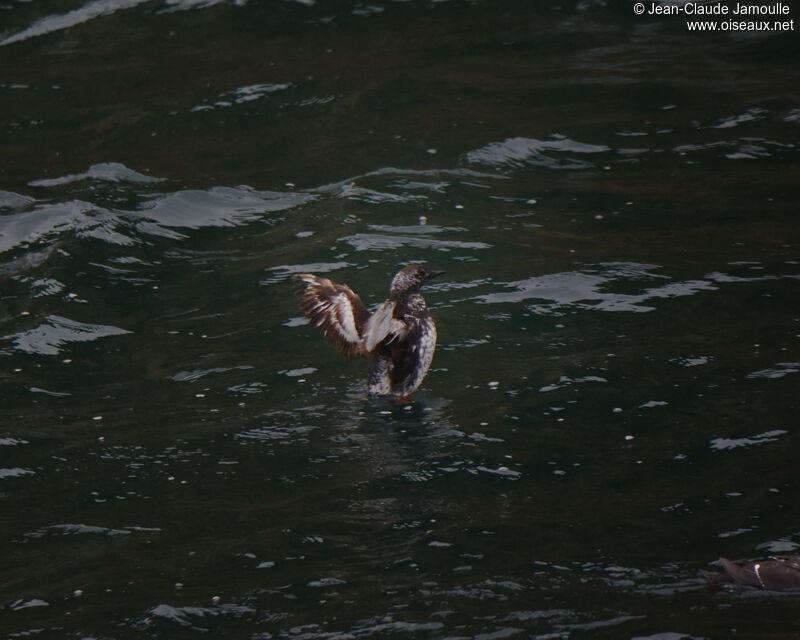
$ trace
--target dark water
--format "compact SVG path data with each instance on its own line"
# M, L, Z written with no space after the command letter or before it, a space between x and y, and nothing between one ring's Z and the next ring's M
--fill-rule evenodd
M69 0L47 3L1 0L0 10L0 632L10 638L170 638L175 637L300 638L782 638L799 636L796 596L714 590L697 575L718 557L753 558L800 549L797 394L800 377L800 52L796 33L690 34L675 17L637 18L625 2L382 1L366 4L327 1ZM289 276L308 270L349 283L370 305L381 301L397 267L416 260L448 272L426 295L439 327L440 345L431 372L410 407L365 397L366 361L344 359L301 319Z

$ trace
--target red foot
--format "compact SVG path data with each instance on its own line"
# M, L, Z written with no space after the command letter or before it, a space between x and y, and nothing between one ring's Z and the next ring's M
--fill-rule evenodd
M407 395L398 397L396 400L396 403L405 405L406 404L410 404L412 401L412 395L414 394L409 394Z

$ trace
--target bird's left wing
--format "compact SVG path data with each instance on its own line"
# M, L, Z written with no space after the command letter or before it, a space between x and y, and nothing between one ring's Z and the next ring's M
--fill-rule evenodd
M300 306L311 322L320 328L325 336L343 352L347 355L357 355L362 353L363 332L370 315L364 306L359 296L346 285L338 284L329 279L315 276L311 274L295 274L294 279L306 285L300 295Z
M383 340L391 341L405 336L408 332L408 327L405 322L394 317L396 302L390 299L382 303L368 318L363 334L362 351L370 354Z

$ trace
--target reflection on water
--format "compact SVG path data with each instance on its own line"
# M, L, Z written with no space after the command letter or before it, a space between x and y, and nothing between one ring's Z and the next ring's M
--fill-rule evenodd
M445 637L485 638L670 637L781 637L797 619L794 597L712 590L698 574L719 556L756 558L800 549L794 508L800 496L790 453L797 449L798 312L797 162L796 47L760 33L701 39L685 34L677 21L636 19L630 11L601 3L439 2L236 2L75 0L54 10L38 3L8 3L0 40L0 151L9 161L0 171L0 494L7 515L0 529L6 548L0 604L8 637L186 638L201 632L244 638ZM448 273L426 293L441 336L433 366L411 406L366 396L366 360L344 359L309 326L298 308L290 276L309 271L349 283L370 308L382 301L397 266L420 260Z

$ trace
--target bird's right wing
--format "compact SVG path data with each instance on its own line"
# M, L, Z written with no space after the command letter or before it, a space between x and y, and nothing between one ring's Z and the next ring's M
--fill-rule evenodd
M363 332L370 316L359 296L346 285L338 284L329 279L315 276L311 274L295 274L294 279L304 283L305 287L300 296L300 306L311 322L320 328L325 336L342 351L347 355L357 355L362 353Z

